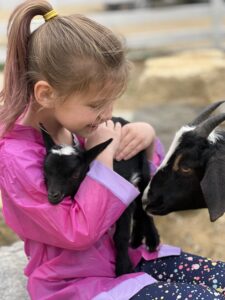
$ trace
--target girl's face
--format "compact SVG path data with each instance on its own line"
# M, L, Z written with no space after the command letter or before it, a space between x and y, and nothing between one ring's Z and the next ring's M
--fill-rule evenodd
M64 102L56 101L54 107L54 116L57 122L68 130L79 135L83 137L87 137L91 133L97 128L99 124L104 122L112 117L112 111L114 102L112 98L108 99L99 95L90 90L90 92L86 93L77 93L68 97Z

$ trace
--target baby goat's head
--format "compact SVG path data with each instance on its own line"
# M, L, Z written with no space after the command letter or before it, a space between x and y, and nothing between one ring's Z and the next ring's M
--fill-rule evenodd
M48 192L48 199L51 204L57 204L61 202L65 196L71 196L72 200L77 191L87 172L88 172L90 163L105 149L112 140L111 138L105 142L98 145L88 150L85 150L79 147L79 145L70 146L66 145L59 145L55 144L53 140L50 136L45 129L41 123L41 130L45 145L47 153L44 162L44 177Z
M211 221L214 221L222 215L225 211L225 137L224 133L216 133L214 130L219 124L225 120L225 114L209 117L210 113L214 111L217 107L225 101L220 101L209 106L192 122L188 125L183 127L177 132L166 156L157 171L150 184L148 195L148 204L146 208L149 213L160 215L164 215L174 211L202 208L208 207Z

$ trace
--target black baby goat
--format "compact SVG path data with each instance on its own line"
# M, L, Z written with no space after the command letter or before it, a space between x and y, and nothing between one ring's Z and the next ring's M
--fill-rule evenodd
M166 156L152 179L148 193L148 203L146 208L148 212L158 215L164 215L174 211L202 208L208 208L211 221L214 221L224 214L225 210L225 132L221 130L216 132L214 129L225 120L225 113L214 116L209 116L213 111L225 101L220 101L210 105L193 121L189 124L183 127L177 132Z
M120 217L116 223L116 230L114 236L115 247L117 251L116 262L116 269L115 271L117 276L128 273L133 272L133 267L128 254L129 241L131 240L131 246L135 248L141 245L144 237L145 243L150 251L155 250L159 244L160 239L152 217L148 216L142 207L142 196L144 191L150 180L150 176L149 165L146 156L145 151L141 151L130 160L114 161L113 167L116 172L139 188L140 194L129 206ZM65 196L69 196L73 199L81 183L89 169L90 164L108 145L113 140L111 139L86 151L77 145L72 146L56 145L50 136L46 131L42 124L42 133L47 152L44 163L44 175L48 193L48 199L50 203L57 204L61 202ZM129 123L121 118L113 118L113 122L119 122L123 125ZM132 233L130 238L131 222L132 224Z

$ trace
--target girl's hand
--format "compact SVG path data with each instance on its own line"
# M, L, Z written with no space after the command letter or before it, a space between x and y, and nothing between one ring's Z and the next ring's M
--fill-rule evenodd
M155 131L151 125L147 123L143 122L137 122L133 123L129 123L123 126L122 129L122 133L119 147L117 153L116 151L115 159L119 161L120 160L124 159L125 160L129 159L135 155L139 152L145 149L146 149L147 153L147 156L148 160L151 160L152 156L155 137Z
M109 120L108 121L101 124L98 127L86 140L85 145L85 147L87 150L111 138L113 139L111 143L107 146L105 150L104 150L100 153L96 159L100 161L110 167L112 167L113 163L113 159L118 149L120 143L121 133L121 124L119 123L115 123L114 125L113 121Z

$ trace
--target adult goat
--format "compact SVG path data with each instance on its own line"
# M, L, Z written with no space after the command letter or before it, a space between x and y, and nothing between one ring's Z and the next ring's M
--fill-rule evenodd
M214 221L224 214L225 210L225 131L215 131L216 127L225 120L225 113L214 116L209 116L213 111L225 101L220 101L210 105L194 120L189 124L183 127L177 132L171 145L165 157L151 181L147 196L148 200L146 210L150 213L158 215L165 215L171 212L176 211L203 208L208 208L211 221Z

